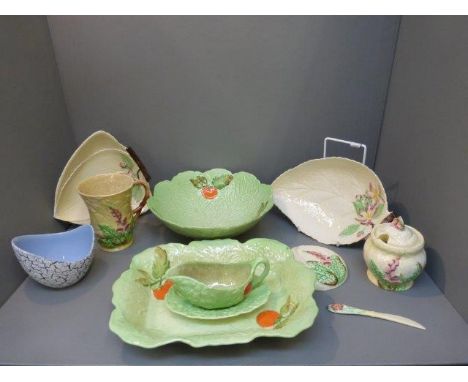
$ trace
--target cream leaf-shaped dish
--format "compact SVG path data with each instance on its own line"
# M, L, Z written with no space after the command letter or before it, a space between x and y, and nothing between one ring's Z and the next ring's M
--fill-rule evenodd
M67 221L76 224L89 224L90 219L88 210L84 202L78 192L78 185L85 179L94 175L117 172L130 175L136 179L145 180L137 164L126 151L115 149L104 149L93 154L78 165L63 185L56 200L56 205L54 211L54 217L60 220ZM135 209L144 197L144 193L139 188L135 188L132 197L132 205Z
M110 149L125 150L125 146L119 143L115 137L104 131L100 130L95 132L82 142L80 146L76 149L66 164L58 180L55 193L55 200L57 201L58 196L64 184L69 178L71 175L81 163L97 152L106 149Z
M371 232L373 225L380 223L389 214L386 194L381 182L375 173L368 167L358 162L344 158L336 157L325 158L307 161L281 174L272 184L274 202L283 213L295 224L300 231L322 243L335 245L350 244L363 239Z
M223 262L227 264L250 261L258 257L267 258L270 264L270 272L263 282L271 293L266 303L253 311L237 316L211 320L192 319L172 312L167 306L165 301L155 298L151 288L138 282L142 272L151 274L154 258L154 248L149 248L133 257L129 269L123 273L114 284L112 302L115 308L111 315L109 324L110 330L119 336L124 342L144 348L153 348L174 342L184 342L194 347L246 343L257 337L281 337L290 338L295 336L312 325L318 312L317 306L313 298L315 276L314 272L294 260L291 250L285 245L277 241L268 239L253 239L243 243L229 239L224 240L196 241L186 245L173 243L160 246L167 254L171 268L187 262L199 261L219 263ZM264 320L272 316L274 320Z
M151 211L171 230L188 237L209 239L227 237L239 235L254 226L273 207L272 191L270 185L263 184L252 174L245 172L232 173L224 169L213 169L203 173L196 171L187 171L180 173L173 178L159 183L154 188L153 197L149 199L148 204Z

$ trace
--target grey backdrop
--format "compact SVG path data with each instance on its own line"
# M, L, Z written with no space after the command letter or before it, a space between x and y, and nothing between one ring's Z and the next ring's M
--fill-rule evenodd
M218 167L252 172L268 183L286 169L322 154L322 140L328 135L364 142L369 145L369 165L373 165L382 120L398 27L399 17L196 17L76 17L54 16L48 18L72 127L77 140L81 141L97 129L108 130L124 143L135 148L149 169L155 181L168 178L183 170ZM338 153L332 146L331 154Z
M403 17L400 32L385 118L376 166L395 208L411 224L421 229L427 240L428 272L459 312L468 320L468 300L466 296L467 268L468 262L466 246L466 222L468 215L468 52L468 17Z
M2 136L0 140L0 148L2 163L0 167L0 179L2 179L0 233L0 306L24 279L25 274L17 263L10 245L10 238L21 234L59 231L64 228L52 218L53 199L56 181L65 162L73 150L73 139L67 115L46 18L42 17L5 17L0 17L0 123Z

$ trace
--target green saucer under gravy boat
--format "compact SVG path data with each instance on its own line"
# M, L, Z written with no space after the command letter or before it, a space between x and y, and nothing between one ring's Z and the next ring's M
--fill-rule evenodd
M260 257L248 262L232 263L227 264L208 262L188 262L169 269L165 276L166 279L170 279L174 284L173 289L182 297L192 305L206 309L218 309L227 308L240 303L255 288L261 284L269 272L270 266L269 261L264 258ZM259 267L264 267L259 276L255 273Z
M239 316L240 315L249 313L261 307L267 302L271 292L265 284L262 284L250 292L243 301L236 305L222 309L204 309L193 305L177 294L177 293L172 287L165 298L166 306L173 312L186 317L194 319L215 320Z

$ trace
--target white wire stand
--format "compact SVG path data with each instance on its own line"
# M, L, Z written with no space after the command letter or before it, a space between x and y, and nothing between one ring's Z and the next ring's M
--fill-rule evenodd
M367 146L364 144L356 142L339 139L330 137L326 137L324 140L323 153L323 158L327 158L327 142L330 141L346 144L351 147L354 148L363 149L363 154L362 163L365 164L367 153Z

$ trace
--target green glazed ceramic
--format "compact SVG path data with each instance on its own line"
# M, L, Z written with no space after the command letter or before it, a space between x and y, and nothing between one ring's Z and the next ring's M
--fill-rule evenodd
M246 231L255 225L273 206L271 185L262 184L254 175L246 172L233 173L223 169L214 169L204 173L193 171L187 171L180 173L173 178L156 184L153 197L149 199L148 205L151 211L170 229L182 235L199 239L210 239L236 236Z
M270 266L268 260L261 258L257 258L250 262L234 263L225 264L221 263L205 262L192 262L184 263L170 269L166 274L166 278L171 280L174 284L174 288L177 293L191 304L206 309L218 309L230 307L239 303L255 288L263 281L268 274ZM258 267L264 267L260 275L256 275L256 271Z
M312 325L318 312L317 306L312 296L314 291L315 275L314 271L295 261L289 247L277 241L268 239L252 239L243 244L235 240L226 239L209 241L196 241L186 245L172 243L158 246L167 254L169 269L180 264L199 261L225 264L249 262L259 257L265 257L270 263L270 271L262 284L268 287L271 293L266 303L252 312L233 317L214 320L196 320L174 313L167 307L166 302L157 298L158 294L153 292L151 284L139 282L142 272L149 275L154 273L154 263L162 263L155 253L154 246L133 257L129 269L122 274L113 286L113 297L112 302L115 308L111 315L109 324L110 330L119 336L124 342L144 348L153 348L175 342L183 342L195 347L243 343L247 343L258 337L294 337Z
M245 299L238 304L224 309L212 309L208 310L193 305L183 298L179 296L173 288L170 289L165 299L167 307L173 312L194 319L220 319L238 316L242 314L249 313L265 304L270 296L270 291L266 285L262 284L247 295Z
M342 285L346 281L348 273L347 266L343 258L333 251L325 247L308 245L304 245L292 248L293 253L296 260L313 269L316 275L316 290L328 290L336 288Z

